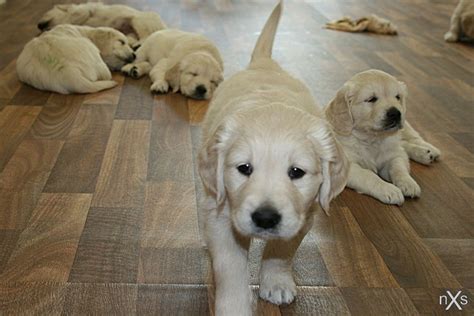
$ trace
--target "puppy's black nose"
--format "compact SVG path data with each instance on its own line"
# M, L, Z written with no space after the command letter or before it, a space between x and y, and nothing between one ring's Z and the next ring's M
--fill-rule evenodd
M38 26L38 29L42 31L48 28L49 23L47 20L46 22L42 22L38 23L37 28Z
M129 63L133 62L136 58L136 57L135 53L132 53L126 60L127 63Z
M202 96L206 94L207 90L205 86L203 85L198 85L195 89L195 93L200 96Z
M401 113L397 108L393 107L392 107L386 112L385 125L388 126L393 126L398 125L401 121Z
M256 226L261 228L266 229L274 228L281 220L281 216L278 212L277 210L272 207L266 206L262 207L260 207L252 213L251 217Z

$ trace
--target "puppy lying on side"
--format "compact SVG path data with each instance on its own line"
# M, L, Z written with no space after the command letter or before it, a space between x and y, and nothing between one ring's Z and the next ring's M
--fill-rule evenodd
M82 4L62 4L56 5L50 10L43 15L38 24L38 28L42 31L48 30L59 24L64 24L85 25L95 27L111 27L120 31L128 36L130 44L134 46L154 32L166 28L159 15L153 12L142 12L124 5L107 5L100 3L86 3Z
M151 91L155 93L166 93L170 86L173 92L180 90L183 95L198 99L209 99L215 89L223 79L223 62L218 50L212 42L203 35L172 29L168 29L156 32L147 38L138 50L135 62L122 68L122 72L134 78L138 78L149 73L152 82Z
M133 50L128 44L127 37L114 29L105 27L95 28L85 26L65 25L58 26L27 43L17 60L16 67L20 81L24 82L38 89L52 91L63 94L76 93L90 93L114 87L116 83L112 78L109 68L113 70L118 70L127 62L131 62L135 57Z
M468 37L474 39L474 0L460 0L451 18L449 31L445 34L444 39L449 42L455 42L459 40L463 35Z
M405 120L407 90L405 84L388 74L377 70L369 70L360 73L351 78L338 92L326 109L326 117L333 126L339 140L351 163L348 182L347 186L359 192L376 198L385 203L401 205L404 201L404 196L411 197L419 197L421 192L420 187L410 175L408 156L413 159L425 164L429 164L438 158L440 154L438 149L424 141L418 134Z
M296 293L296 287L292 274L292 258L305 234L312 226L314 202L318 202L324 210L328 211L330 201L342 191L346 183L348 170L348 163L329 126L321 117L320 110L305 85L285 72L271 57L272 46L282 8L281 3L276 6L267 22L256 44L249 67L223 82L216 91L203 123L203 141L198 160L199 173L207 193L205 207L199 214L200 226L211 255L216 287L216 315L252 315L251 296L248 283L247 256L250 239L254 237L267 239L260 272L260 297L275 304L287 304L292 302Z

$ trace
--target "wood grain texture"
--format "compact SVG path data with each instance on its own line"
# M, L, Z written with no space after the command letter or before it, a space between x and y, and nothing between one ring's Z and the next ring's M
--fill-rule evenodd
M136 283L137 277L139 254L140 233L143 217L143 209L138 209L90 208L86 223L82 232L72 268L69 277L69 282L84 283L92 283L96 282L105 283Z
M315 236L315 240L333 279L336 285L340 287L400 287L392 275L389 269L375 247L365 235L348 208L333 204L330 217L322 212L318 212L316 218L313 230Z
M0 282L0 313L7 315L61 315L66 292L64 283L48 282L24 282L8 283Z
M45 192L94 193L97 181L111 129L115 110L115 106L111 105L98 105L84 104L79 111L68 135L66 141L52 170L44 189ZM69 180L73 177L74 181Z
M400 286L405 287L460 287L459 283L442 262L424 243L410 224L396 207L382 204L374 199L359 195L351 190L345 190L341 196L342 202L346 205L351 205L351 211L364 233L377 249Z
M91 200L91 195L85 194L68 195L64 194L50 194L44 193L41 197L28 223L28 227L24 229L18 239L17 244L0 278L5 281L11 282L30 281L53 281L66 282L73 262L77 246L85 221Z
M0 129L1 133L0 142L0 173L13 154L19 144L36 118L41 109L40 107L28 107L6 106L0 113Z
M173 181L186 182L193 181L194 177L192 162L191 142L190 130L188 124L176 123L160 124L153 122L152 124L151 137L152 141L150 145L150 153L148 163L148 171L147 180L155 182L168 181Z
M67 287L63 310L61 314L70 315L135 315L137 310L137 294L138 286L134 284L82 284L70 283Z
M154 98L149 89L151 85L150 79L146 77L136 80L129 77L125 78L117 108L115 119L126 120L151 120L154 102Z
M22 229L26 227L30 216L39 198L53 166L63 145L63 141L49 140L24 140L18 147L15 153L9 161L4 170L0 174L0 229Z
M464 288L474 288L474 265L470 263L474 257L474 239L424 239L424 241L441 259L454 276L455 276Z
M9 1L0 7L0 200L0 315L214 315L214 290L209 256L201 244L196 214L202 207L203 189L197 171L197 155L201 145L200 124L210 102L189 99L178 93L151 95L149 78L134 80L117 72L112 75L118 83L116 88L89 95L63 95L35 90L18 82L15 60L26 42L38 35L37 21L56 1ZM440 161L428 167L412 163L412 174L423 190L420 199L408 200L400 207L386 205L347 189L333 203L330 217L318 211L314 227L304 239L294 257L293 274L299 290L294 304L279 307L258 298L259 271L264 242L256 240L251 244L249 255L249 276L256 315L445 315L438 298L449 289L467 294L474 302L472 259L474 228L472 206L474 202L473 143L474 52L472 43L447 44L443 39L457 0L333 0L286 0L272 55L284 69L306 83L320 105L326 105L346 81L356 73L371 68L383 69L407 84L409 93L407 118L423 137L443 151ZM216 43L225 61L225 79L248 66L250 54L275 1L217 1L120 0L122 4L157 12L170 27L203 33ZM357 17L374 13L389 19L399 27L399 36L380 36L366 33L354 34L321 29L326 22L347 15ZM472 315L474 306L470 302L463 312Z
M45 105L44 105L35 122L32 126L28 135L31 138L59 139L64 140L72 127L74 121L81 105L84 99L84 95L73 95L69 96L54 94L53 93Z
M120 120L115 120L112 126L111 134L109 140L104 156L92 205L96 207L124 207L138 208L143 207L145 188L145 180L147 171L146 164L149 146L150 130L150 122L146 121Z
M403 289L371 288L341 288L342 294L349 310L352 315L417 315L418 313L415 307L409 297Z
M209 307L207 301L208 294L206 286L170 285L139 285L138 290L138 294L137 315L163 315L165 314L181 316L188 315L209 315Z

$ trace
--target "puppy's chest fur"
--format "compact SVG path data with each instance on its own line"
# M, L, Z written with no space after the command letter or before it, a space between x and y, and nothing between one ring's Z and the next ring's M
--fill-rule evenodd
M353 135L347 136L338 136L338 139L343 146L347 156L351 162L359 164L363 168L371 170L377 173L378 170L382 169L385 164L396 156L401 147L400 135L397 132L396 134L384 137L357 137Z

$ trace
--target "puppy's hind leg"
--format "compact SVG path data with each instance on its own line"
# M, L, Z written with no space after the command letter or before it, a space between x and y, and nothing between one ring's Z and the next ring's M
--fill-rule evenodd
M288 241L282 240L269 240L266 245L262 260L262 264L260 272L260 281L259 294L261 298L277 305L284 304L288 304L293 301L296 294L296 286L292 274L292 261L295 253L302 240L308 231L312 227L313 221L313 214L310 214L305 225L297 235Z
M248 282L247 257L250 239L239 236L233 230L228 215L220 213L218 214L217 210L212 210L207 219L205 235L207 240L207 245L211 254L214 274L214 281L216 285L215 304L215 315L220 316L248 316L252 315L252 305L251 294Z

